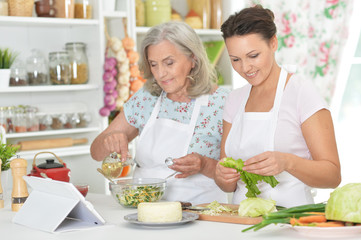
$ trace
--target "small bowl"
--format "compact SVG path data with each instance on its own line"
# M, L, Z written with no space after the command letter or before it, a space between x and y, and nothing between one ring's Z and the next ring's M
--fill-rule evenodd
M164 194L166 187L166 182L164 179L152 178L132 178L134 179L115 180L115 183L109 182L109 188L114 198L118 203L124 207L136 208L140 202L156 202L160 200Z
M74 184L74 185L85 198L87 194L89 189L89 185L87 184Z

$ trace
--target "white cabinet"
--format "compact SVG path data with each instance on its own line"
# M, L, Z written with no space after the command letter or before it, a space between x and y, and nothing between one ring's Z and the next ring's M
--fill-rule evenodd
M18 58L24 61L30 54L31 49L40 49L44 56L48 59L48 52L64 51L66 42L84 42L89 63L89 80L88 84L72 85L59 85L12 87L0 90L0 106L25 105L31 105L35 106L46 104L53 107L52 111L56 112L58 108L74 107L74 103L82 106L80 111L88 111L91 115L92 121L87 127L81 128L19 133L9 133L6 137L9 143L16 143L22 140L35 140L70 137L75 139L80 138L88 138L87 144L46 150L53 152L61 158L71 170L71 182L84 182L90 184L90 192L104 192L105 186L104 178L95 170L100 164L90 158L90 144L105 126L107 121L97 113L103 104L103 83L102 78L104 53L103 20L101 1L97 0L89 1L93 6L93 19L72 19L29 17L0 17L1 47L7 47L19 53ZM30 171L33 158L35 154L45 150L19 151L19 156L28 160L28 172ZM45 157L52 157L44 154L39 156L37 163L43 162Z

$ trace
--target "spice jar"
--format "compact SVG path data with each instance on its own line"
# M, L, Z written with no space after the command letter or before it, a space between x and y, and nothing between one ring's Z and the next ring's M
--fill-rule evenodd
M51 127L53 130L62 129L64 128L64 123L65 125L67 118L66 120L66 115L64 114L55 114L53 115L52 116L52 120Z
M46 114L40 114L39 119L39 130L42 131L50 130L51 129L52 121L52 117L50 115Z
M77 18L87 19L91 19L92 17L92 6L93 5L89 4L89 0L76 0L75 3L74 17Z
M44 85L48 84L48 68L45 59L41 53L40 50L36 49L32 49L31 51L31 55L27 58L26 65L28 80L29 85Z
M89 69L88 64L88 60L85 49L86 46L85 43L79 42L72 42L70 43L66 43L66 50L68 53L70 58L71 66L71 84L84 84L88 82L88 73Z
M64 128L75 128L77 124L80 121L79 116L77 113L69 113L65 116L67 116L66 120L67 118L65 125L64 123Z
M52 52L50 53L49 54L49 71L50 79L51 83L55 85L70 84L71 82L71 70L69 56L67 52Z
M6 133L7 132L7 128L6 115L6 107L0 107L0 127L1 125L4 129Z
M91 117L89 113L87 112L82 112L80 113L79 114L79 121L76 126L78 128L83 128L88 126L91 120Z
M28 85L27 79L26 76L26 70L25 65L22 60L17 59L12 65L10 69L10 80L9 85L12 86L24 86Z
M35 131L39 131L39 120L37 116L36 117L37 108L28 106L25 110L26 114L26 118L27 130L29 132Z
M17 133L26 132L27 130L27 124L25 116L25 108L21 106L15 108L15 115L14 124L15 132Z
M15 107L13 106L8 106L10 107L6 107L6 112L5 116L6 116L7 129L7 133L12 133L16 130L14 129L15 113Z

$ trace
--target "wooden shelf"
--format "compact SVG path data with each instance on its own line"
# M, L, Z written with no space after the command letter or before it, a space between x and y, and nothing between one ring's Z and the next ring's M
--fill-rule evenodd
M19 86L4 88L0 89L0 93L13 93L32 92L53 92L74 91L84 91L98 89L99 87L98 85L94 84L81 84L77 85L59 85L39 86Z
M73 19L57 18L35 17L25 17L5 16L0 16L0 25L7 26L36 26L40 27L49 26L53 27L60 26L94 26L99 25L99 21L96 19Z

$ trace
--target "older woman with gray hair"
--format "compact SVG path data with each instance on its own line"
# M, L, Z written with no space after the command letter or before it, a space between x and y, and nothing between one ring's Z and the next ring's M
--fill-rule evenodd
M135 94L126 103L123 110L113 121L93 142L91 148L92 157L99 162L112 152L117 152L125 156L128 150L128 143L139 135L136 151L136 160L138 167L135 168L134 177L141 178L164 178L177 171L176 176L167 180L167 189L163 199L170 201L188 201L196 204L214 201L227 202L227 195L218 188L214 181L215 168L220 157L220 147L222 131L222 122L223 106L229 91L216 87L216 71L209 62L202 43L195 31L186 24L181 22L169 22L151 28L147 33L144 39L140 50L142 56L140 65L147 80L144 87ZM165 159L169 157L173 158L173 165L169 166L165 165Z

